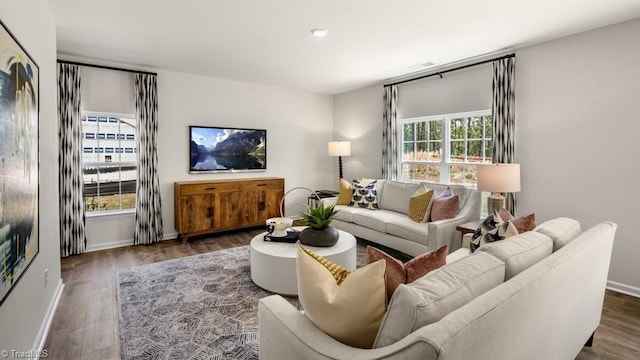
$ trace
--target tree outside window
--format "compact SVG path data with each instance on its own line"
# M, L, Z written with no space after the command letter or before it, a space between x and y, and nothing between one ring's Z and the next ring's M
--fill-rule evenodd
M491 110L470 112L408 119L403 119L399 121L402 130L400 134L400 143L402 147L400 164L401 168L401 180L418 182L422 181L465 185L475 188L477 181L476 163L491 163L493 145L492 140L492 119Z

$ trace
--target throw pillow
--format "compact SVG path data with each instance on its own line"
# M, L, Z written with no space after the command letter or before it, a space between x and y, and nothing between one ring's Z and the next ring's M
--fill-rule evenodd
M503 240L510 237L519 234L513 223L509 221L503 221L498 212L494 210L494 213L486 218L475 231L470 242L470 249L473 254L476 250L481 246L487 243Z
M350 272L304 248L298 247L297 263L298 295L306 316L320 329L335 339L347 345L362 348L371 348L375 339L386 310L386 295L384 277L386 265L385 261L379 261Z
M438 199L441 199L451 197L455 195L452 190L450 186L446 186L448 187L441 193L439 194L434 198Z
M429 190L422 184L415 192L411 197L409 201L409 205L408 214L410 218L416 222L424 222L422 221L430 215L427 214L430 209L430 207L434 192L434 190Z
M353 188L351 184L347 181L343 179L340 179L339 184L339 194L338 198L336 202L336 205L349 205L351 201L353 193Z
M431 221L436 221L453 218L456 216L459 210L459 197L456 195L446 198L434 199L431 210Z
M516 218L507 210L503 208L499 213L500 216L503 221L511 221L514 225L519 233L523 233L528 231L532 231L536 226L535 217L535 212L528 215Z
M376 185L376 181L366 184L362 184L357 180L353 180L353 193L351 201L349 206L356 206L361 208L374 209L378 209L377 194Z
M401 284L407 284L411 283L425 275L431 271L443 266L446 264L446 257L448 253L448 246L444 245L437 250L420 255L404 263L383 251L374 247L367 246L366 253L366 258L367 264L373 263L381 259L386 261L386 269L385 273L387 298L390 300L397 287Z

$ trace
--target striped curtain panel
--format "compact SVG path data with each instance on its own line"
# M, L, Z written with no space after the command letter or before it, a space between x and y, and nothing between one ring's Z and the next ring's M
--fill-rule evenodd
M397 137L397 103L398 91L396 85L384 86L384 101L383 124L383 137L382 160L382 178L390 180L397 180L399 171L398 172Z
M61 256L64 257L85 252L86 245L85 224L85 213L83 189L82 158L82 131L80 106L81 94L80 88L81 82L80 70L79 66L67 64L58 64L58 110L59 132L59 195L60 217L60 238Z
M161 204L158 171L157 139L158 125L157 114L158 110L157 89L157 75L137 73L135 77L135 89L136 115L139 126L138 156L136 210L135 221L134 244L151 244L162 240L163 232L161 213Z
M508 57L497 60L493 62L493 80L492 84L493 96L492 108L493 118L493 141L494 145L493 154L493 163L515 163L515 85L514 81L515 73L515 57ZM505 206L512 214L516 214L516 209L517 201L515 193L507 193Z

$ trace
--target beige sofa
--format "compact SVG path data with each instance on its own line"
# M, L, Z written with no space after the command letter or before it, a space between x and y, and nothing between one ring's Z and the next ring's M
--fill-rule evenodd
M459 196L460 210L454 218L432 222L419 223L412 220L408 215L409 200L420 184L399 182L379 179L377 185L379 210L372 210L342 205L335 206L339 211L332 225L341 230L346 231L356 236L397 250L413 256L434 250L445 244L449 246L449 250L453 251L460 247L460 239L456 232L456 226L480 218L480 192L458 185L447 185L432 183L424 183L428 189L434 189L435 196L441 193L450 186L454 194ZM335 204L337 198L322 199L324 204Z
M403 310L393 306L399 291L394 294L382 327L378 335L377 344L385 342L393 344L373 349L358 349L339 343L321 331L300 312L278 295L263 298L259 304L260 332L260 358L265 360L278 359L469 359L574 359L593 334L599 324L616 225L610 222L601 223L582 233L578 223L562 217L542 224L535 230L493 244L466 257L463 249L455 255L458 259L416 281L421 283L431 276L436 277L438 273L455 274L455 269L469 269L473 263L491 263L491 273L504 266L505 281L449 312L438 321L421 327L397 340L390 339L395 333L411 323L401 319L391 326L387 323L412 314L422 307ZM464 292L472 292L476 286L465 283L459 287ZM522 250L523 244L535 244L527 251ZM464 274L459 272L460 277L475 278ZM387 338L381 339L383 331Z

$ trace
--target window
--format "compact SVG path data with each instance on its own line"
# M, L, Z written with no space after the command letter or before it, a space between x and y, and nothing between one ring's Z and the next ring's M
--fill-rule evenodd
M492 119L491 110L405 119L399 120L401 152L400 167L401 181L424 181L451 184L460 184L472 187L476 186L477 180L476 163L491 163L493 145L492 140Z
M88 214L97 214L131 209L135 209L137 165L138 161L136 136L137 128L137 122L134 115L123 115L83 113L82 130L85 135L83 142L83 155L82 162L84 185L85 208Z

